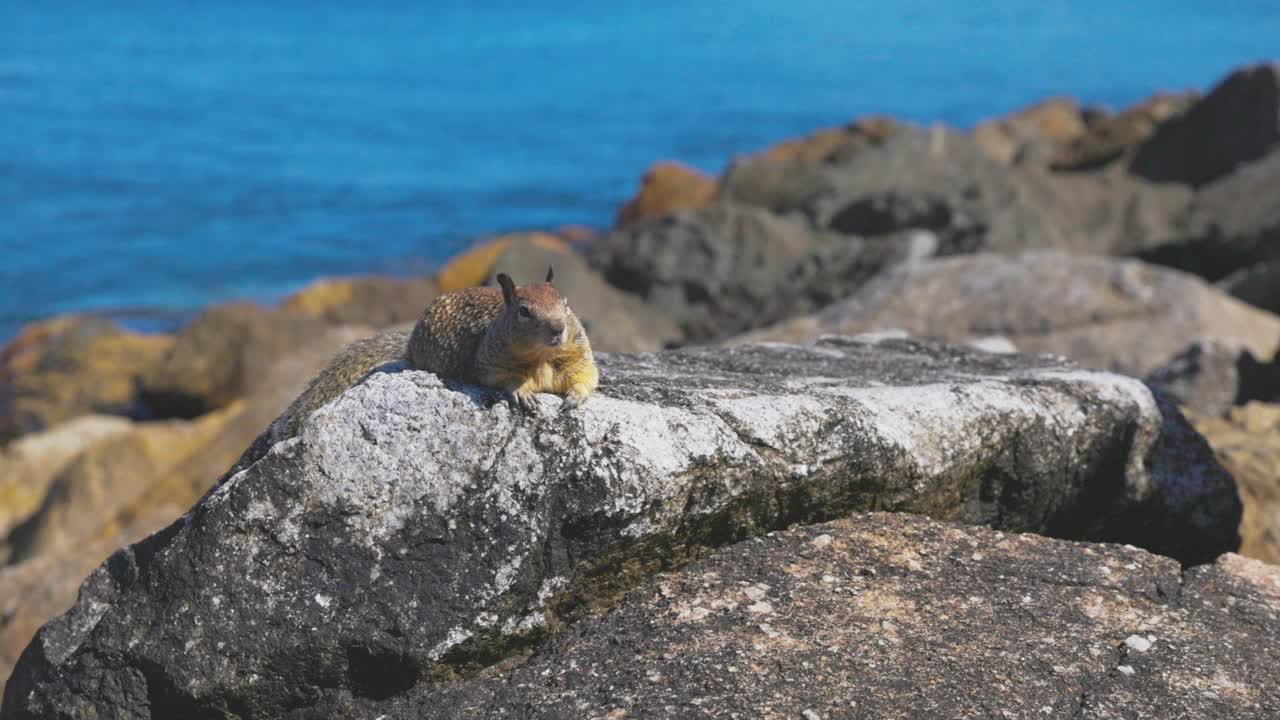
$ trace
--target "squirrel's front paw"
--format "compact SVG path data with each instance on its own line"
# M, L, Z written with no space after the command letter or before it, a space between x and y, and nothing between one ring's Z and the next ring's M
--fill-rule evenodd
M517 406L526 412L536 414L540 411L540 407L535 395L532 391L524 390L513 390L511 393L512 400Z
M588 394L574 391L570 391L564 397L560 412L568 412L582 405L588 399Z

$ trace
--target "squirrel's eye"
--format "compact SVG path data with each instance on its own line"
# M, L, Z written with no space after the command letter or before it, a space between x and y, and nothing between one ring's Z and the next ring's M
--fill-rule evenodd
M524 318L532 318L532 313L528 306L522 304L519 308L519 315Z

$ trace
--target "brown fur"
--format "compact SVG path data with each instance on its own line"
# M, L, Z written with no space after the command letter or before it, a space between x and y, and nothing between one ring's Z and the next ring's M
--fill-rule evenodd
M388 332L354 343L338 355L272 427L276 441L297 435L305 418L383 364L404 359L413 369L426 370L445 378L509 391L517 403L528 410L536 408L535 393L547 392L565 396L565 410L578 406L597 388L598 374L586 332L562 295L548 282L516 288L504 274L499 279L506 289L487 287L470 288L442 295L426 307L411 333Z

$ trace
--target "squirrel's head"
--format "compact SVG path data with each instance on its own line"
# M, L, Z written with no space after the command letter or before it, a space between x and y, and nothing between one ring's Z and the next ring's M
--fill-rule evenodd
M514 346L553 352L570 341L568 317L569 309L567 301L550 283L554 272L549 268L545 282L526 286L516 287L509 276L504 273L497 274L497 280L502 289L504 304L502 319L506 326L509 338Z

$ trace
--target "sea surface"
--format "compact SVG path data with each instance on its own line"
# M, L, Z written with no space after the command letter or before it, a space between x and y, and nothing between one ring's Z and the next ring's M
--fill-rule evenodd
M1087 102L1119 107L1161 89L1206 88L1237 64L1280 55L1280 3L1156 0L857 2L826 0L702 2L697 0L346 2L93 2L0 0L0 342L27 320L66 311L101 311L143 328L167 328L211 301L247 297L272 302L318 276L363 273L423 273L485 233L568 224L607 225L652 160L675 157L714 173L736 154L872 112L965 126L1052 94L1072 94Z

